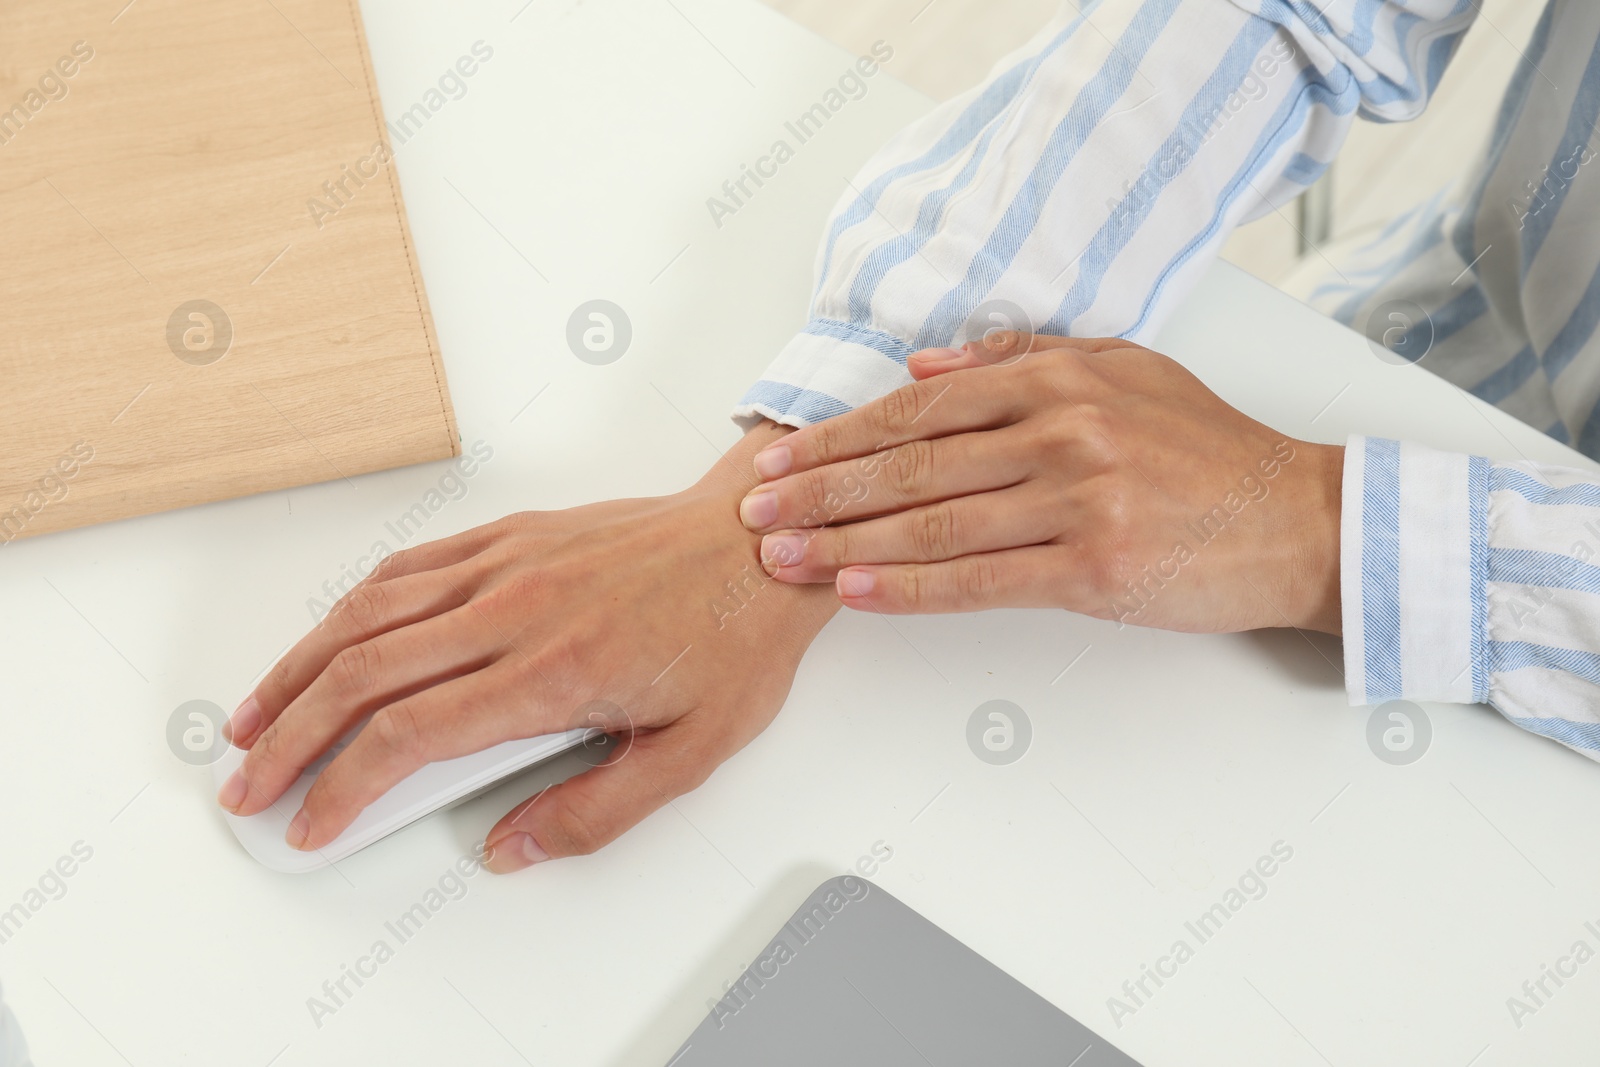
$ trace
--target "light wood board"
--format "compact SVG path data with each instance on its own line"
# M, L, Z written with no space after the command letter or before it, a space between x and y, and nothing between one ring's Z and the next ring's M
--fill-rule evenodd
M242 4L184 0L12 0L0 7L0 545L25 536L457 455L459 438L392 160L355 0L264 0Z

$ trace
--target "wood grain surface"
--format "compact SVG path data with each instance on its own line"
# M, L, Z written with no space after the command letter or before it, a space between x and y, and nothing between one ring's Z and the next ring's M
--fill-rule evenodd
M389 147L355 0L133 0L10 0L0 14L0 545L20 537L457 455L459 438Z

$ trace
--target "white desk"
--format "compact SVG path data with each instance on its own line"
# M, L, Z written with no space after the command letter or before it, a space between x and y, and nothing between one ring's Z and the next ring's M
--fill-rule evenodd
M18 543L0 552L2 910L80 841L94 852L0 949L0 977L42 1064L661 1064L808 889L886 840L895 851L878 882L1150 1066L1235 1063L1301 1065L1579 1063L1600 1040L1600 962L1589 963L1517 1030L1504 1003L1600 919L1600 768L1477 708L1431 708L1433 747L1419 763L1391 767L1366 747L1367 712L1344 706L1337 643L1281 632L1212 638L1145 632L1043 611L894 621L845 613L820 637L777 724L700 788L599 854L504 879L476 876L318 1029L306 1001L372 947L499 815L538 786L537 772L309 877L271 875L238 849L212 803L207 773L177 761L164 741L168 715L185 700L231 704L310 620L305 603L440 479L442 468L416 468ZM387 112L400 113L479 38L496 57L399 155L405 189L466 443L489 441L495 456L425 528L432 538L520 509L672 490L699 474L737 434L724 411L803 317L816 234L847 173L926 102L882 77L718 231L703 201L827 89L850 58L744 0L562 3L503 0L472 14L410 0L365 6ZM1354 428L1498 455L1571 460L1565 449L1414 370L1381 363L1362 341L1234 270L1218 267L1167 331L1162 346L1242 408L1290 433L1337 441ZM1159 956L1278 840L1294 857L1134 1015L1113 1026L1106 1000ZM609 367L580 363L563 343L570 311L597 296L628 309L634 346ZM1035 737L1020 763L991 767L966 748L967 716L992 697L1026 708Z

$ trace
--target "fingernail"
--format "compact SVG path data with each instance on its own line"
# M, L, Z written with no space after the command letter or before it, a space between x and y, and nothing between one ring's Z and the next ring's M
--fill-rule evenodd
M285 837L286 842L292 849L303 850L309 836L309 817L303 809L296 814L291 822Z
M845 569L839 572L836 581L836 587L839 597L866 597L872 593L876 584L875 574L868 570Z
M241 741L250 739L259 727L261 719L260 705L253 693L236 710L226 728L227 740L236 745Z
M803 561L805 553L805 538L797 534L784 533L769 535L763 538L761 549L761 559L765 572L774 577L781 568L795 566Z
M758 491L746 496L740 506L740 515L742 523L751 530L757 530L776 522L778 511L778 502L776 494L770 491Z
M789 446L780 444L771 446L757 453L753 460L755 469L760 477L769 480L785 476L792 470L792 452Z
M961 358L963 354L960 350L949 348L938 348L925 350L913 354L913 358L923 363L936 363Z
M236 812L245 798L248 788L246 781L241 771L236 770L227 780L219 791L217 798L219 805L231 812Z
M515 832L501 839L497 844L488 847L484 865L492 872L502 874L521 870L550 858L529 833Z

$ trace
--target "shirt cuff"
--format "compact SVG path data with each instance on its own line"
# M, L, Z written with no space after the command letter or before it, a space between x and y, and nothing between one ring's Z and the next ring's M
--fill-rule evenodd
M912 383L906 364L913 346L892 334L833 319L814 319L780 351L761 379L751 386L732 411L733 418L743 423L763 417L789 426L802 427L851 410Z
M1347 692L1352 705L1377 705L1395 698L1471 704L1488 700L1486 658L1488 461L1478 457L1442 452L1413 443L1355 436L1348 441L1344 470L1341 533L1341 583Z

